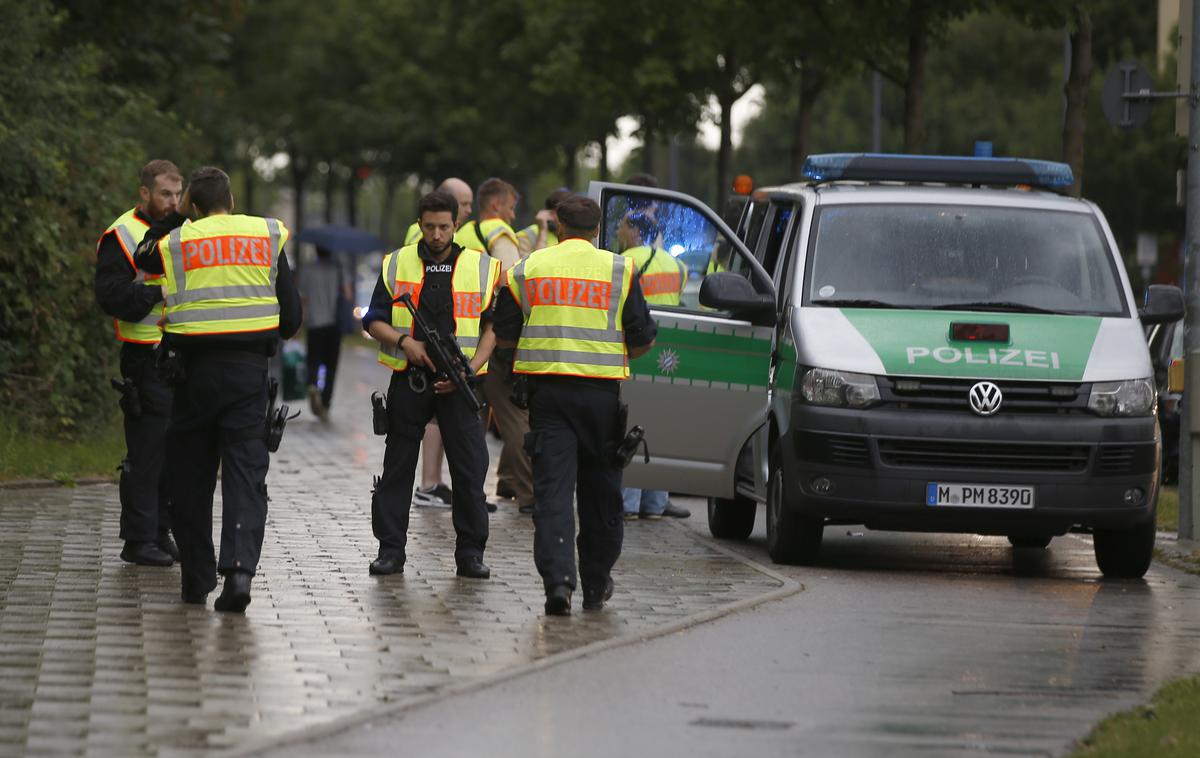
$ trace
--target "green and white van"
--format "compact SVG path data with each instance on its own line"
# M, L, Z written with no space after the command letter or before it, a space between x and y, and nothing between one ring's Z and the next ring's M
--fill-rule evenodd
M1072 528L1092 532L1098 564L1105 576L1142 576L1152 559L1161 441L1155 413L1156 392L1142 325L1182 317L1183 295L1174 287L1152 286L1139 312L1111 230L1096 205L1051 191L1072 184L1069 166L1037 160L841 154L810 157L803 182L756 191L731 225L691 196L663 190L595 182L588 191L605 212L599 245L616 250L616 230L627 213L651 214L657 221L657 246L687 264L690 275L679 306L653 306L660 333L654 350L631 364L633 378L622 387L632 422L645 426L651 460L626 469L625 485L707 496L710 531L719 538L746 538L752 531L758 503L766 503L768 551L777 563L806 563L816 560L826 524L864 524L867 528L1004 535L1016 548L1042 548Z

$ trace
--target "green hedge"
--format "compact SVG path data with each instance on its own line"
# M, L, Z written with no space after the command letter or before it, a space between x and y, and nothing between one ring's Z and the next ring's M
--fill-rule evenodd
M116 404L106 380L115 374L117 354L109 320L100 313L93 296L94 247L100 232L136 198L137 173L146 158L134 135L142 123L154 124L162 119L142 97L101 82L99 51L86 46L63 48L52 43L64 17L43 0L0 0L0 14L7 26L0 38L0 225L0 400L6 420L34 434L70 435L111 419Z

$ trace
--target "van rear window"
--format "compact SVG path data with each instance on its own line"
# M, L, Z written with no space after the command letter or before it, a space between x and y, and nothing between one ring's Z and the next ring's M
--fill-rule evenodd
M820 208L808 261L805 305L917 308L1046 312L1111 316L1128 316L1117 271L1097 220L1088 214L1063 211L981 206L855 204Z

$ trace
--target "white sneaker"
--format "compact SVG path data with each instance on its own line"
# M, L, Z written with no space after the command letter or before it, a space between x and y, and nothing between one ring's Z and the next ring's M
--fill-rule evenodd
M441 508L451 508L451 489L444 484L439 484L426 488L417 487L413 492L412 504L418 507Z

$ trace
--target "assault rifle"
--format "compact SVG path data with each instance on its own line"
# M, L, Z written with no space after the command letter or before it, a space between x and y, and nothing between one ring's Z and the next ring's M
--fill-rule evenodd
M472 387L475 377L475 373L464 353L452 334L443 335L429 323L413 304L411 294L406 292L398 296L395 300L404 304L411 314L414 325L424 333L427 351L437 370L434 381L449 379L475 413L480 412L484 406ZM423 391L424 385L412 385L410 380L410 384L417 393ZM412 366L410 371L419 367Z

